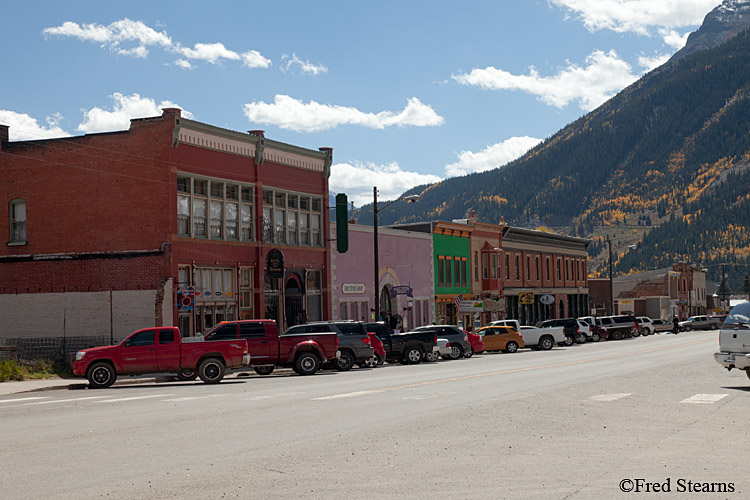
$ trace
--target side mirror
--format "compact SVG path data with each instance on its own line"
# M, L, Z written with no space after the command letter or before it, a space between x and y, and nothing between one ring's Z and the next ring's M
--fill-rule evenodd
M132 345L131 341L129 340L124 343L124 347L131 347Z

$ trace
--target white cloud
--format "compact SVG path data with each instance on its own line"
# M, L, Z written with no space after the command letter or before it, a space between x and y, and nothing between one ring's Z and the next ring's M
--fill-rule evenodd
M84 122L77 127L78 131L88 133L104 132L129 129L130 119L147 117L160 116L163 108L182 107L170 101L162 101L158 106L152 98L142 98L138 93L127 96L120 93L114 93L109 97L115 102L112 111L96 107L84 111ZM190 112L183 110L182 116L189 119L193 117Z
M586 58L586 66L582 67L572 63L559 71L556 75L544 77L532 66L528 75L514 75L504 70L492 67L472 70L469 74L452 75L453 79L464 85L471 85L492 90L518 90L539 96L540 100L546 104L561 108L576 100L582 110L590 111L607 100L618 91L637 80L638 76L632 72L629 64L623 60L612 50L606 53L597 49Z
M250 121L258 123L275 125L282 129L309 132L327 130L344 124L357 125L375 129L381 129L391 126L438 126L445 120L435 112L431 106L423 104L417 97L409 99L407 105L401 112L383 111L376 113L366 113L352 107L321 104L312 100L306 104L287 95L276 95L273 103L255 102L244 105L244 112Z
M500 167L521 156L543 140L526 136L520 137L513 137L501 142L489 146L477 153L463 150L458 155L458 162L450 164L445 167L445 172L447 176L458 176L490 170Z
M241 57L243 65L249 68L268 68L271 64L271 60L264 57L257 50L251 50L242 54L241 53Z
M215 65L220 59L239 60L241 55L233 51L229 50L221 43L206 44L204 43L196 43L192 49L187 47L179 47L176 49L178 53L189 59L193 59L204 60Z
M0 124L7 125L10 127L9 132L11 141L18 141L35 140L62 137L66 137L71 135L60 127L59 122L63 119L60 114L56 113L46 118L47 127L38 124L37 120L27 114L14 112L9 110L0 110Z
M175 65L184 69L194 69L195 67L188 60L184 59L179 59L175 61L174 62Z
M646 72L650 71L663 64L668 61L671 56L670 54L663 54L661 55L657 55L650 57L644 55L638 56L639 65L644 68Z
M61 26L45 28L42 34L72 37L82 40L99 43L104 47L108 47L122 53L141 57L146 46L160 46L167 48L172 47L172 39L164 32L158 32L140 21L134 21L126 18L114 22L106 26L98 24L79 24L71 22L64 22ZM136 42L140 45L134 49L120 49L120 44L124 42Z
M364 164L357 162L353 164L334 164L331 168L331 175L329 181L329 188L332 192L341 193L346 193L350 201L354 202L357 207L373 201L373 186L378 186L378 200L391 200L396 199L405 191L415 186L434 183L442 180L439 176L405 171L395 162L384 165L376 165L372 163Z
M682 34L674 30L663 28L659 29L659 33L662 37L665 44L671 47L676 50L678 50L686 45L687 40L691 32L689 31Z
M291 57L285 53L282 57L282 63L281 70L284 72L290 71L293 66L299 66L299 69L304 73L312 74L316 76L321 73L325 73L329 70L323 64L316 65L306 60L302 61L294 52Z
M681 27L701 25L703 19L708 12L721 3L722 0L548 0L549 3L566 9L570 16L580 19L591 32L606 29L618 32L633 32L643 36L650 36L654 28L662 28L671 29Z
M215 64L224 59L236 61L241 61L244 66L251 68L267 68L272 62L254 49L241 54L227 48L221 43L196 43L192 48L182 46L179 42L175 42L163 31L157 31L140 21L133 21L126 18L107 25L93 24L79 24L68 21L59 26L45 28L42 34L70 37L85 41L97 43L119 54L140 58L145 58L149 55L148 46L159 46L167 51L180 54L183 58L206 61ZM186 68L186 59L179 59L176 64L181 67ZM136 43L135 47L122 47L127 43Z

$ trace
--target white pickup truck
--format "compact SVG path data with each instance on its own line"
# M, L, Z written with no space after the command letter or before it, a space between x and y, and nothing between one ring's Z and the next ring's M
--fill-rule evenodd
M720 364L728 370L735 368L744 370L750 379L750 302L744 302L736 306L732 309L721 327L719 339L719 344L720 351L713 354L716 362Z
M549 350L556 344L565 342L566 338L563 327L537 328L530 326L521 326L519 321L514 319L492 321L489 326L507 326L511 327L520 333L523 339L525 347L530 347L536 350Z

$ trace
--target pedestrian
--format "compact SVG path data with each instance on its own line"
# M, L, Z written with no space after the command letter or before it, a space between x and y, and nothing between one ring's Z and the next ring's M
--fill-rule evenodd
M673 319L673 334L678 334L679 332L679 320L677 316L675 315Z

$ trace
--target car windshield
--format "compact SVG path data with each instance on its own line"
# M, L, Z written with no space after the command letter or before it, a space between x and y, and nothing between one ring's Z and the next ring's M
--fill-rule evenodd
M729 326L748 326L750 323L750 302L745 302L734 307L730 312L723 324L724 327Z

